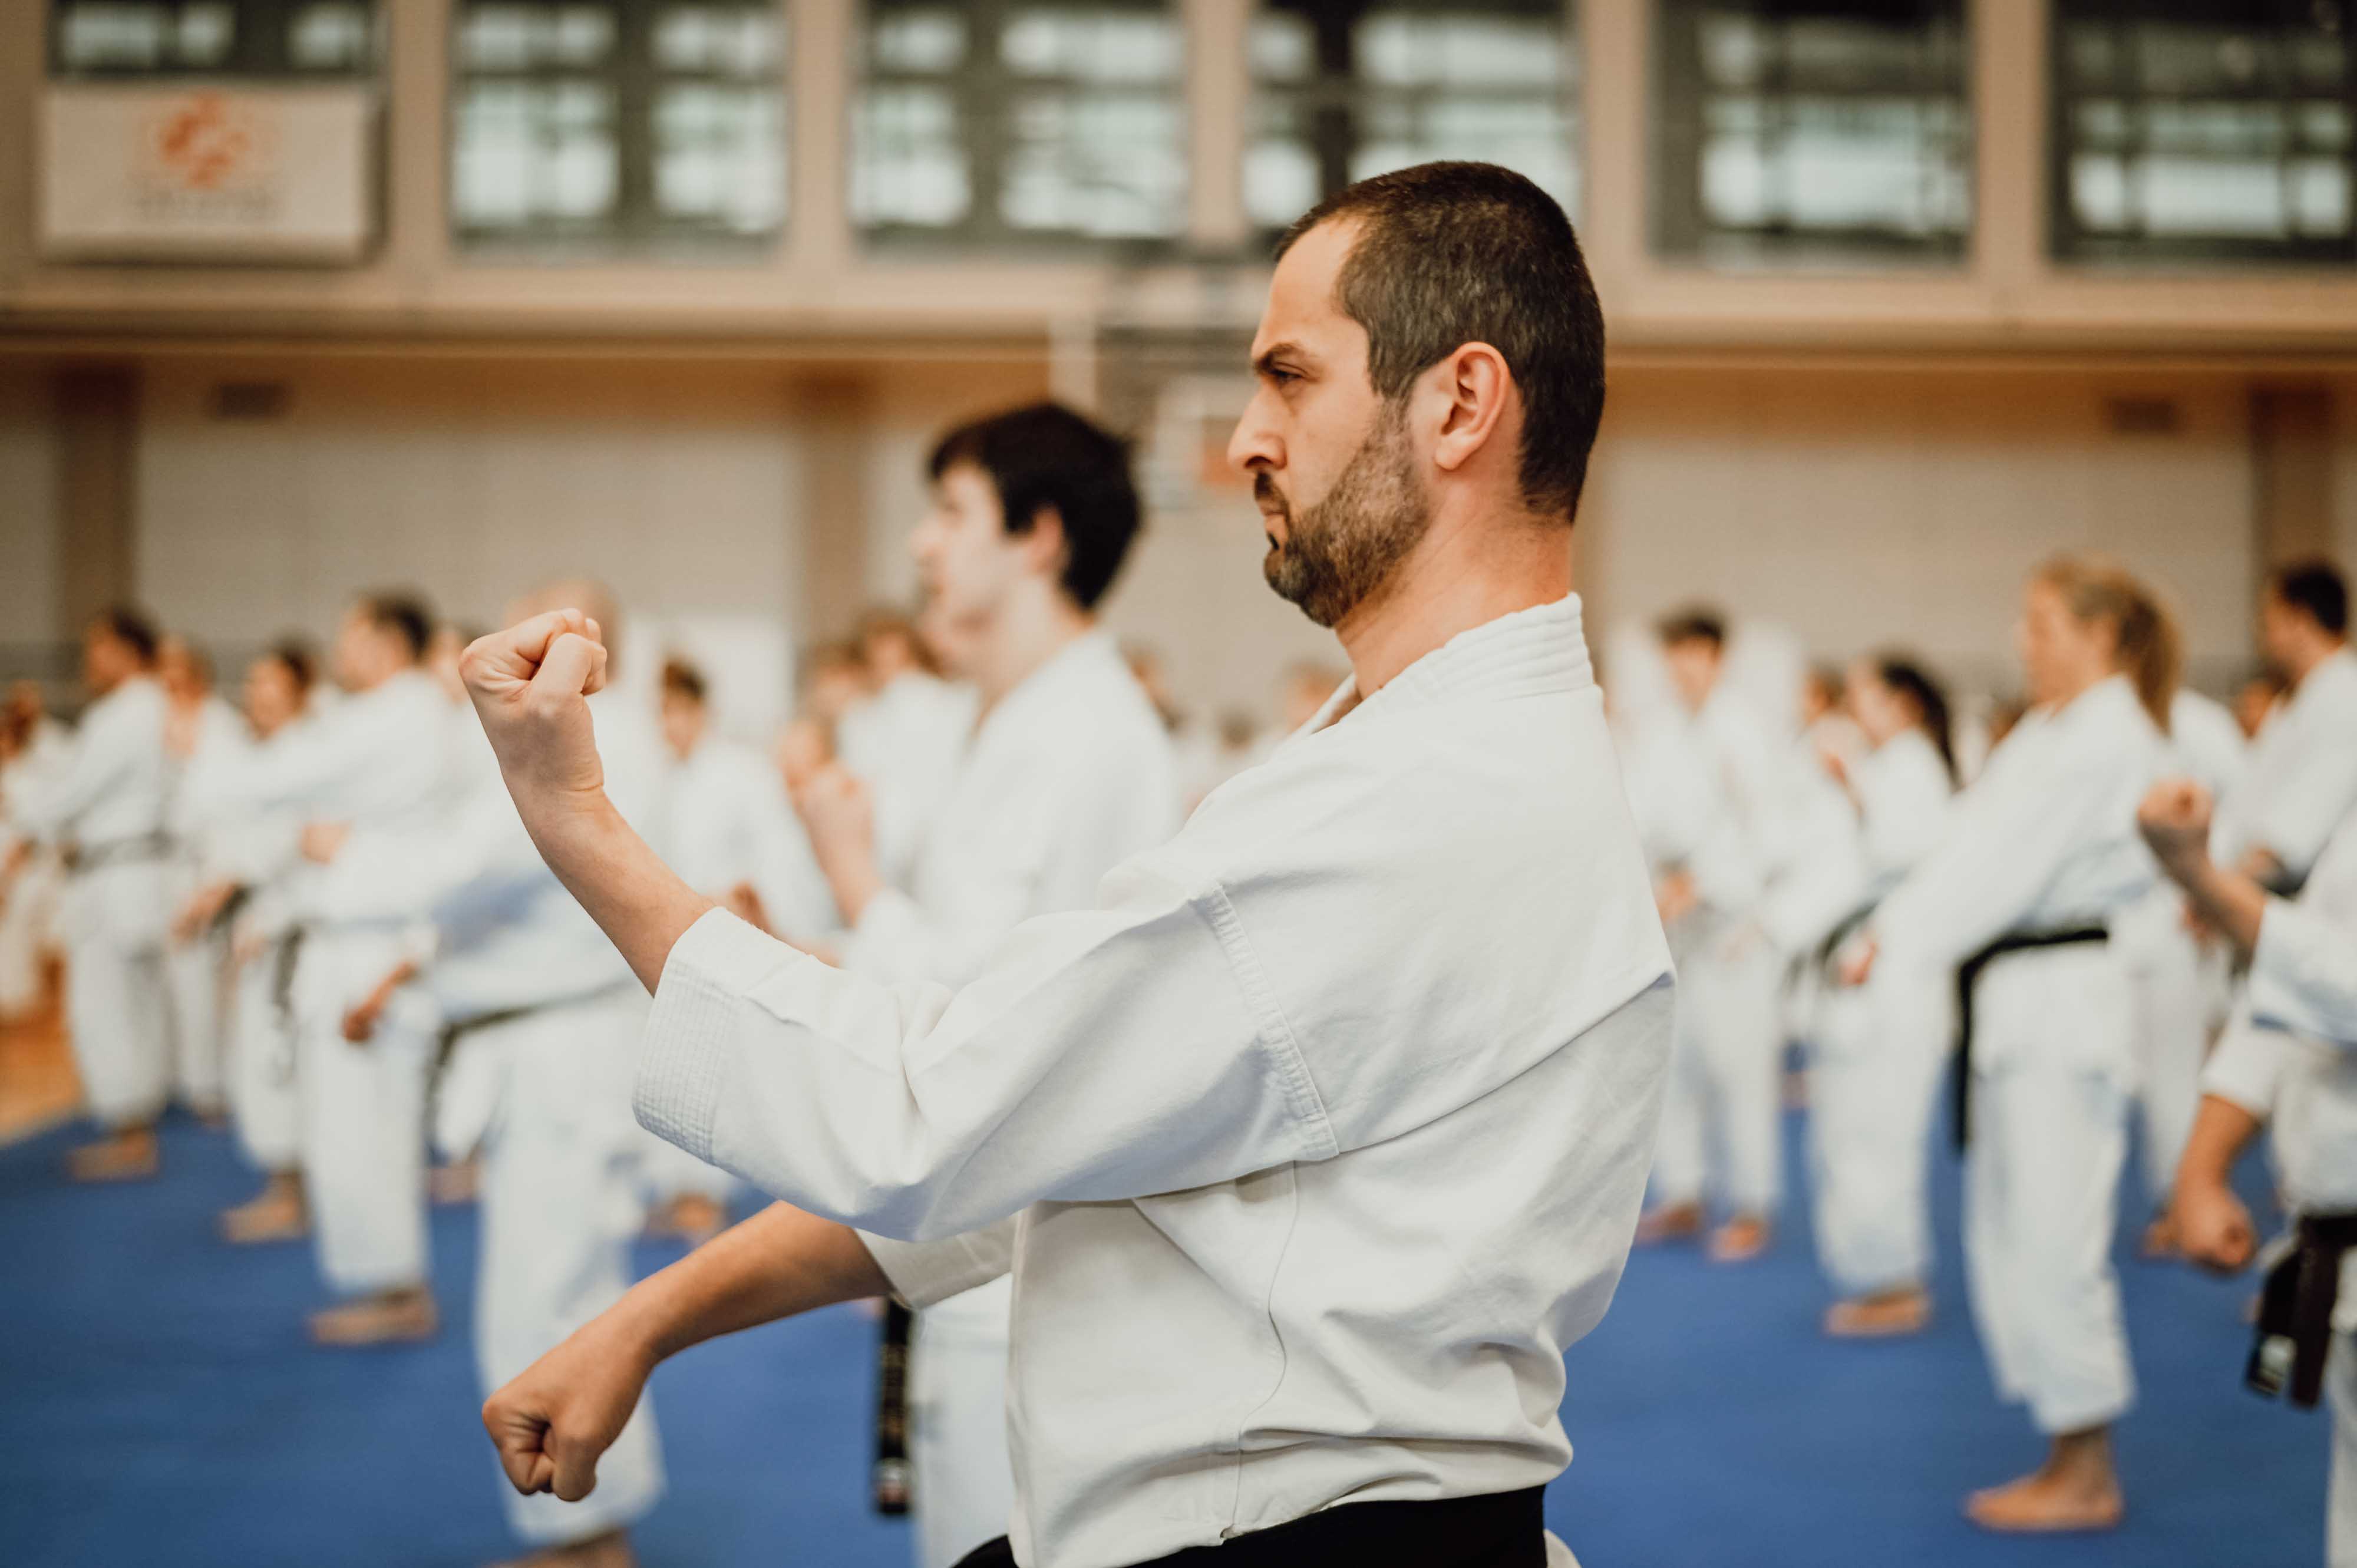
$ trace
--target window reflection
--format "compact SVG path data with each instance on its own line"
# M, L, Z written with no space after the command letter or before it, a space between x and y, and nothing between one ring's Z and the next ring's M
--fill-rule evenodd
M2058 0L2056 14L2056 156L2052 235L2058 255L2081 260L2217 260L2345 263L2357 259L2357 214L2352 214L2352 104L2357 102L2357 66L2344 35L2345 14L2334 0L2180 0L2160 8L2090 0Z
M1244 156L1243 191L1247 213L1262 229L1280 229L1332 190L1359 178L1434 159L1480 159L1512 166L1577 210L1576 63L1566 7L1555 0L1423 0L1419 3L1270 0L1254 19L1249 51L1256 90L1254 128Z
M856 225L876 240L1006 245L1103 241L1166 243L1184 228L1186 190L1183 35L1168 3L1047 5L986 0L962 5L871 0L864 41L866 74L855 114L851 204Z
M59 0L50 5L50 70L57 75L199 76L234 78L317 77L361 74L375 69L377 9L366 0Z
M458 82L454 125L452 215L460 238L473 244L731 243L762 240L781 229L786 214L788 128L782 81L787 35L780 8L764 3L633 4L624 0L462 0L454 16L453 51Z
M1961 0L1665 0L1659 15L1654 231L1663 253L1717 263L1763 260L1952 259L1963 254L1971 222L1971 126L1965 72L1966 39Z

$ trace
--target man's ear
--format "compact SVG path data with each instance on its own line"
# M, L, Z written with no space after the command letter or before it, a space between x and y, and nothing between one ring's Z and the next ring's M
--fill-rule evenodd
M1461 469L1491 444L1504 422L1507 406L1517 398L1512 378L1501 353L1488 343L1465 343L1426 372L1437 379L1436 390L1446 402L1435 445L1434 460L1445 472Z
M1051 504L1042 504L1033 511L1029 529L1018 537L1028 566L1044 575L1060 579L1070 553L1060 510Z

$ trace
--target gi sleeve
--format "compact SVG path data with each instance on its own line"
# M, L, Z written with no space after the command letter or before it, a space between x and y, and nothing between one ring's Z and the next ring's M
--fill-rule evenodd
M900 1241L863 1232L859 1238L891 1283L894 1294L912 1308L929 1307L997 1279L1011 1271L1019 1217L1011 1216L981 1230L927 1242Z
M2277 898L2268 901L2250 972L2249 993L2253 1015L2264 1023L2318 1037L2347 1048L2357 1049L2357 930L2333 923L2320 912Z
M2246 1011L2239 1009L2204 1066L2201 1077L2202 1092L2231 1102L2262 1122L2272 1117L2293 1041L2279 1031L2256 1027Z
M85 720L66 765L47 778L32 781L10 800L10 815L28 837L53 843L70 836L78 819L118 788L137 764L137 736L126 731L120 710L94 709Z
M977 1230L1040 1200L1108 1200L1185 1189L1338 1151L1333 1131L1256 953L1219 884L1186 875L1167 860L1131 862L1105 880L1106 908L1036 918L1003 941L986 970L954 997L940 985L890 986L827 966L717 910L707 913L673 945L657 989L634 1097L638 1117L651 1132L805 1209L888 1239L927 1241Z

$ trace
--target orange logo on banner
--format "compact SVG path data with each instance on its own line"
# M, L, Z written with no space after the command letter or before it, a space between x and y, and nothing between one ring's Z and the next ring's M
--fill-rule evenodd
M157 160L177 181L191 191L218 191L246 168L257 150L257 137L251 115L215 93L199 93L182 102L163 115L155 126L152 147Z

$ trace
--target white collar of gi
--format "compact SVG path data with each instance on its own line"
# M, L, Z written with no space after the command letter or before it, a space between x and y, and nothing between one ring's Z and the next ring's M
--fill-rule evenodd
M1355 674L1347 678L1301 733L1323 730L1353 708L1428 704L1469 701L1501 701L1522 696L1582 691L1593 685L1592 669L1584 636L1580 598L1575 592L1556 601L1515 611L1464 631L1411 664L1363 703L1358 702Z

